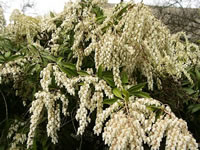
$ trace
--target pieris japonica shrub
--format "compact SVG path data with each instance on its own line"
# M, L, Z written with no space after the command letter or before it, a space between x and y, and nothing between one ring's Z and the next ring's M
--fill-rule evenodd
M6 100L9 100L9 93L6 93L5 88L9 85L11 91L24 107L25 115L12 117L16 120L11 122L7 131L8 149L35 149L35 141L38 134L38 129L41 124L45 125L45 136L49 138L53 144L59 143L59 132L63 126L63 120L69 117L76 120L78 124L76 135L83 135L90 124L94 121L93 132L96 136L101 136L106 146L107 144L110 150L124 150L129 149L136 150L140 150L144 149L144 145L148 146L151 150L156 150L160 148L162 141L165 141L165 149L170 150L175 149L180 150L189 149L194 150L199 148L195 139L188 129L186 121L176 116L168 105L164 104L147 93L159 89L163 88L162 79L169 77L175 82L185 77L192 85L193 81L187 69L192 66L199 66L200 53L197 45L190 43L184 33L171 34L167 27L153 16L150 9L142 3L136 4L132 2L117 4L109 14L105 9L106 2L94 0L82 0L75 2L70 2L66 4L63 12L56 14L51 12L49 16L35 18L26 16L17 10L14 11L10 19L10 24L6 26L3 23L1 27L0 76L0 81L2 101L6 107L6 119L2 122L8 122L9 118ZM73 103L76 103L73 109L70 108ZM146 92L141 90L145 88ZM184 41L180 40L184 37Z

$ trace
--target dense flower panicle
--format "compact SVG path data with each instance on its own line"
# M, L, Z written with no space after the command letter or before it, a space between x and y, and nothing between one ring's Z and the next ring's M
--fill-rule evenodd
M19 147L16 145L21 144L23 144L21 145L25 144L25 143L27 139L27 138L26 134L16 133L14 137L13 138L12 144L11 145L9 149L10 150L16 150L20 149L20 145Z
M21 73L23 73L23 67L25 62L27 61L26 58L22 58L12 61L10 61L4 64L0 64L0 85L2 81L3 82L9 82L10 80L14 80L14 82L18 80L19 80Z
M26 123L18 120L15 120L13 124L11 124L10 129L9 127L7 138L8 140L12 140L12 142L9 148L9 150L16 150L20 149L20 145L26 144L25 143L27 139L27 135L25 133L19 132L19 128L25 127L24 126L25 124Z
M75 90L73 86L75 86L73 85L81 79L79 78L75 78L71 79L67 78L65 73L64 72L60 72L58 67L54 65L53 68L53 72L54 70L53 75L55 76L55 80L57 85L62 88L62 87L66 87L65 88L70 95L75 95Z
M67 114L68 100L59 90L55 91L50 91L49 86L51 83L51 78L52 71L53 69L52 64L48 64L47 67L42 70L40 75L42 79L40 80L41 86L43 91L38 91L35 95L36 100L32 102L32 105L30 109L30 113L32 113L31 120L30 130L28 136L27 147L30 147L33 143L33 138L35 134L36 126L37 128L38 123L42 116L41 115L43 108L46 108L48 117L47 132L48 136L50 136L54 144L58 142L58 138L57 131L61 130L60 129L61 124L60 111L60 105L56 103L59 100L61 100L62 104L62 114L66 116Z
M99 83L102 90L104 90L105 94L108 98L113 98L114 96L112 92L112 91L111 87L107 85L106 81L102 80L100 80Z
M61 124L60 113L60 105L55 103L60 99L62 102L65 101L62 103L63 107L62 112L65 116L68 105L68 99L64 98L66 97L59 92L61 91L54 92L50 92L43 90L45 91L40 91L35 94L36 100L32 102L32 105L30 109L30 113L32 113L31 120L30 130L28 135L28 139L27 144L29 148L33 143L33 138L35 134L36 127L38 126L39 121L41 118L42 111L45 107L47 110L48 119L47 128L47 133L52 139L52 141L54 144L58 142L58 138L57 133L60 129Z
M93 129L95 134L99 135L102 131L103 125L107 118L120 108L121 102L119 101L117 102L116 102L111 106L102 111L102 113L98 114L97 115L96 122L95 120L95 125Z
M6 22L3 11L2 6L0 9L0 32L1 34L4 30Z
M33 42L33 38L39 33L41 29L40 26L41 20L39 18L35 18L22 14L19 10L15 9L12 13L10 17L10 24L8 25L7 30L11 35L12 37L16 39L16 41L20 41L25 42L22 40L26 40L23 38L25 37L28 42Z
M7 137L9 140L14 134L15 133L16 133L20 127L24 126L25 124L25 122L22 122L18 120L14 120L14 121L13 125L12 123L9 129L7 130L9 131Z
M77 113L75 117L76 117L76 120L79 120L79 126L77 134L83 134L84 131L86 126L88 125L87 114L88 112L86 108L90 101L91 92L90 87L90 86L86 81L83 86L81 86L80 90L78 94L79 94L80 101L80 105L78 111L77 109Z
M120 149L118 150L131 149L142 150L143 148L143 141L144 131L142 130L138 121L132 118L128 118L123 112L124 111L119 111L111 116L111 119L106 123L106 127L104 129L103 136L103 140L106 142L104 143L109 145L111 150L113 150Z
M78 92L80 100L79 109L77 110L76 119L77 120L79 121L79 126L77 134L81 134L82 135L86 127L90 121L89 115L95 110L95 108L97 109L96 113L97 115L102 113L103 111L103 96L104 98L103 92L105 92L105 95L109 97L113 97L113 95L111 91L111 87L108 86L105 81L101 80L99 82L98 78L90 76L87 76L81 80L84 80L84 85L82 86L81 87L79 92ZM90 84L93 84L95 88L95 92L93 93L91 93L91 89Z
M40 117L43 107L44 107L44 103L43 98L44 96L45 98L46 94L45 92L41 93L43 92L39 92L35 94L35 97L38 99L34 101L33 100L32 105L29 111L31 111L29 112L34 114L32 116L31 114L30 129L28 135L27 145L28 149L32 144L33 146L33 139L35 135L35 131L37 127L39 120L41 116Z
M41 85L43 90L48 91L49 91L49 86L51 83L51 75L52 65L50 64L48 64L46 68L45 68L41 71L40 76L42 79L41 78L40 83Z
M127 107L116 112L111 115L111 117L106 124L103 133L103 139L105 143L109 145L111 150L120 149L118 150L131 149L136 149L140 150L144 149L143 147L143 143L148 144L152 150L158 150L162 141L163 137L167 136L166 137L166 149L189 149L193 150L194 149L198 150L198 146L195 140L192 136L188 131L186 122L181 119L178 119L171 111L168 106L166 107L156 100L152 99L148 99L138 98L131 97L132 100L128 102ZM146 108L146 107L151 105L160 107L164 114L155 120L157 114ZM154 119L152 121L152 114L154 115ZM146 124L151 124L147 128ZM148 130L145 129L148 128Z

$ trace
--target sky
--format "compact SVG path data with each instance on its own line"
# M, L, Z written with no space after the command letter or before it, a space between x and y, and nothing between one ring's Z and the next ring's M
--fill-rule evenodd
M33 16L39 15L43 15L48 13L50 11L56 12L60 12L63 10L64 6L64 4L69 0L31 0L29 1L33 1L35 5L34 9L33 9L27 13ZM11 13L14 9L20 9L22 8L22 4L28 0L0 0L0 5L2 2L7 5L4 14L7 21L9 20L9 17ZM154 4L154 5L163 3L163 1L166 2L166 0L144 0L142 1L146 4ZM119 0L108 0L109 3L118 3L121 1ZM198 1L196 0L191 0L189 1L193 1L192 4L193 4L192 7L198 6L196 5L195 1ZM186 6L188 5L186 4L189 0L182 0L184 4ZM134 2L141 2L141 0L134 0ZM185 1L185 4L184 2Z

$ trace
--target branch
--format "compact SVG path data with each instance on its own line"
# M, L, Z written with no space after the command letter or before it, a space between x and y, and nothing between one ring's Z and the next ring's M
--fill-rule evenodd
M2 91L0 90L2 96L5 104L6 114L6 120L8 120L8 112L7 103L4 95Z

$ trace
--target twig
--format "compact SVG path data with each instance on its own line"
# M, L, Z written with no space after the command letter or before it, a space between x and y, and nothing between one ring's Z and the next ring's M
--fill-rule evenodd
M81 134L81 139L79 149L80 150L82 149L82 136Z
M72 110L71 115L72 120L71 118L72 123L75 133L77 133L76 128L74 122L73 116L73 112L75 109L75 106Z
M8 120L8 112L7 103L4 95L2 91L0 90L2 96L5 104L6 114L6 120Z

